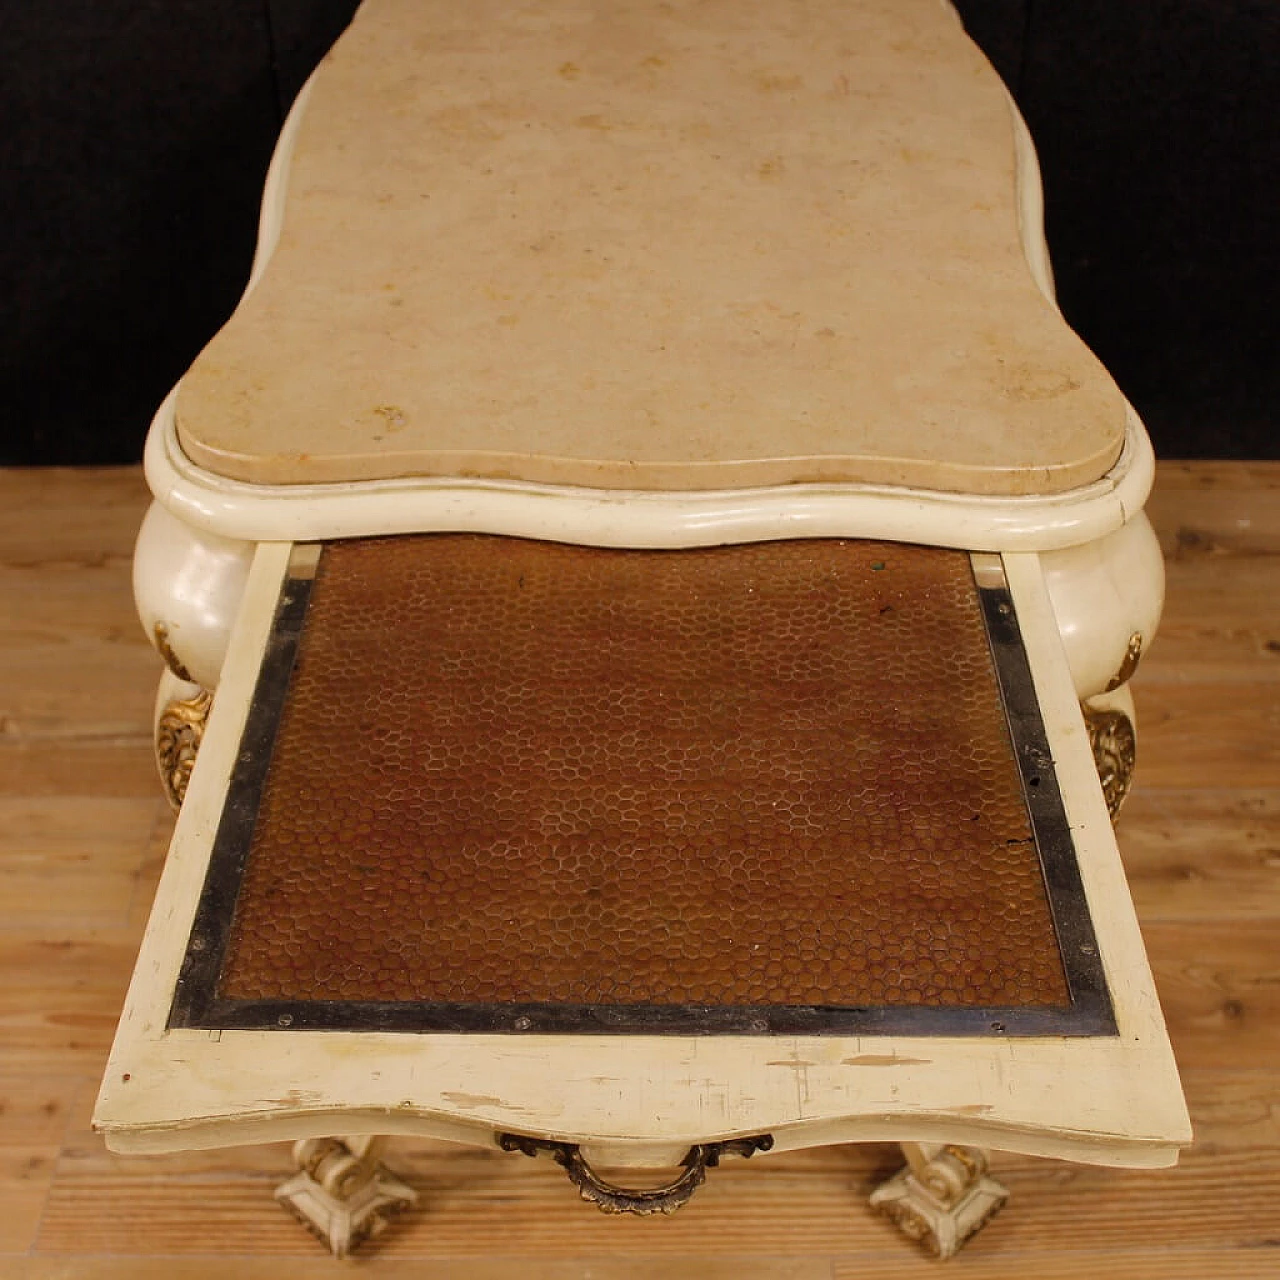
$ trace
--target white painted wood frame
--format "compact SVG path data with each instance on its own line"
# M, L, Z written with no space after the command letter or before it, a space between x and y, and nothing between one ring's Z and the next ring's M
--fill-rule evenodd
M161 882L97 1106L95 1124L117 1152L174 1151L359 1132L430 1137L486 1146L503 1130L581 1144L592 1159L630 1165L668 1164L695 1143L771 1132L776 1150L857 1141L956 1143L1106 1165L1150 1167L1172 1164L1191 1136L1177 1073L1037 554L1007 553L1002 563L1017 609L1115 1012L1119 1034L1099 1037L725 1036L618 1036L166 1030L169 1009L290 549L286 541L258 547L213 712Z

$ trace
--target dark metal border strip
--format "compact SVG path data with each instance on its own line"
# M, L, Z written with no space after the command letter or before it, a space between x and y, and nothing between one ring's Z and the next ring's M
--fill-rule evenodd
M1102 1028L1087 1034L1117 1034L1112 1003L1080 873L1075 848L1012 596L1001 576L1002 586L979 584L978 592L1015 756L1044 877L1047 896L1074 1011Z
M1053 762L1011 596L1006 585L976 584L1071 997L1066 1008L945 1006L703 1006L681 1005L454 1004L368 1001L228 1000L218 997L217 988L252 835L304 625L319 549L298 547L287 572L249 712L170 1013L168 1027L220 1030L324 1030L438 1033L907 1035L964 1037L1095 1036L1116 1034L1115 1020Z
M168 1026L211 1027L241 1024L212 1022L217 982L221 973L237 901L281 717L288 692L312 590L316 560L313 548L298 548L303 554L292 557L282 588L230 779L205 881L189 937L186 955L177 980Z
M460 1004L340 1001L235 1001L214 999L202 1004L190 1022L171 1020L170 1025L205 1029L499 1034L780 1035L992 1037L1094 1037L1114 1034L1114 1024L1104 1009L1090 1002L1068 1008L943 1006L704 1006L676 1005Z

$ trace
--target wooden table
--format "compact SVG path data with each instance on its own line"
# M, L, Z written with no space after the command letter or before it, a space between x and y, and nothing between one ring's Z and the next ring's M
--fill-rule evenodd
M267 182L258 262L242 305L160 409L147 448L155 497L135 557L139 612L169 667L157 702L157 754L182 819L99 1102L98 1123L121 1151L296 1137L299 1173L279 1194L341 1254L412 1198L362 1135L408 1133L553 1153L585 1196L611 1211L671 1211L722 1157L896 1135L909 1162L872 1200L946 1257L1002 1202L978 1145L1141 1167L1169 1164L1189 1137L1184 1104L1109 823L1129 788L1135 744L1129 682L1158 625L1163 574L1144 506L1153 464L1143 425L1056 312L1041 229L1034 152L1007 95L944 8L867 0L831 15L761 4L512 12L370 0L290 116ZM663 1190L626 1189L599 1170L679 1164ZM525 867L573 865L563 882Z

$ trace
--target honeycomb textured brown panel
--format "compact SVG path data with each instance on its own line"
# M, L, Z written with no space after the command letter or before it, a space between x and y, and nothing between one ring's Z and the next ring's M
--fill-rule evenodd
M1068 1006L1069 997L967 555L870 541L813 540L673 552L612 551L483 536L429 535L333 543L323 551L218 985L221 998L597 1005Z

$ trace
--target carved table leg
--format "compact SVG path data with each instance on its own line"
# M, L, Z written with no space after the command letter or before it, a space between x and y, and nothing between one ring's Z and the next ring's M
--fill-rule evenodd
M340 1258L345 1257L364 1240L384 1230L390 1217L415 1203L418 1195L379 1163L378 1156L386 1139L375 1136L302 1140L294 1144L293 1157L300 1171L277 1188L275 1197Z
M870 1198L870 1205L889 1216L906 1236L919 1242L938 1258L950 1257L995 1214L1007 1199L1008 1191L988 1175L986 1154L975 1148L944 1145L903 1143L902 1147L908 1166L874 1190Z

